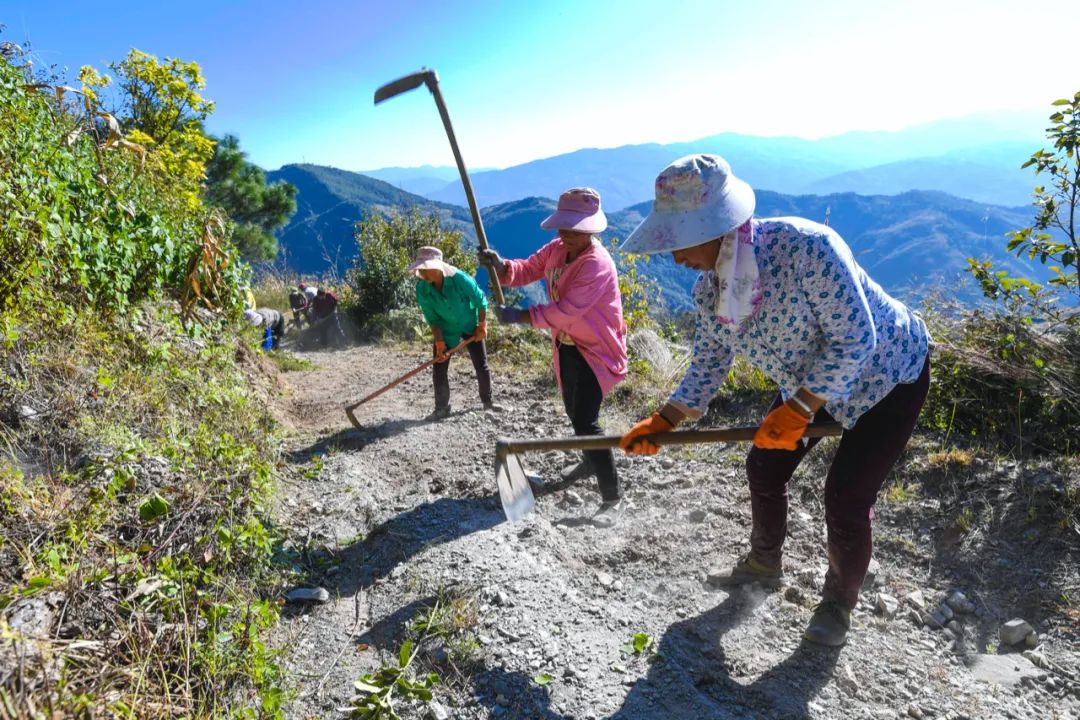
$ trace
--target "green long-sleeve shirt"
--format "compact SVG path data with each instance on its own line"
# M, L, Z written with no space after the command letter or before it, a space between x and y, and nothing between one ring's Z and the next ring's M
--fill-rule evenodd
M445 342L454 344L455 338L460 338L473 333L478 325L479 311L486 310L487 300L473 278L461 270L444 278L442 290L438 290L429 282L421 280L417 283L416 290L417 301L428 324L441 329Z

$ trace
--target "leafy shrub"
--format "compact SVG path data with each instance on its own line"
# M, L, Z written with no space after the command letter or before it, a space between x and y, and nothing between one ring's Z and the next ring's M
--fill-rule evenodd
M371 318L397 309L416 306L414 282L406 270L419 248L425 246L437 247L442 251L444 261L471 275L476 271L475 257L462 246L463 236L460 232L444 230L437 216L423 214L414 207L408 214L393 212L387 217L372 213L358 223L355 238L360 252L346 275L350 291L345 300L346 309L360 328L365 328Z
M121 314L145 299L187 288L202 306L214 309L236 307L236 290L243 281L247 269L231 261L229 239L200 201L190 202L193 192L197 198L202 172L198 152L181 153L142 134L143 145L120 133L120 120L99 108L96 91L108 81L87 68L79 75L87 82L79 89L44 84L8 62L0 61L0 263L0 312L23 307L29 315L64 313L87 304L106 314ZM153 76L171 88L184 81L168 73ZM181 146L192 142L185 134Z
M955 322L938 321L935 333L939 346L934 363L934 379L924 416L932 426L1023 450L1076 452L1075 428L1080 426L1080 284L1077 271L1080 254L1080 230L1075 222L1080 206L1080 91L1070 99L1056 100L1046 135L1053 147L1036 151L1023 167L1033 167L1037 176L1048 177L1048 184L1034 187L1035 220L1031 226L1010 233L1007 249L1049 265L1055 276L1044 286L1028 278L1009 276L1006 271L995 271L989 262L969 259L969 269L988 298L1002 303L996 311L967 313Z
M994 271L990 263L969 259L969 270L980 283L986 296L1003 302L1013 311L1026 312L1036 318L1080 326L1080 273L1080 227L1076 221L1080 208L1080 91L1070 99L1056 99L1046 133L1053 147L1036 151L1022 167L1033 167L1036 175L1047 178L1048 184L1036 186L1034 192L1035 219L1033 225L1010 233L1007 249L1048 265L1055 275L1044 287L1027 278L1011 277L1004 271Z
M661 290L656 281L642 274L642 265L649 262L651 256L626 253L618 249L620 240L613 236L608 242L610 252L617 266L619 275L619 287L622 303L623 315L629 332L655 327L656 323L650 314L651 310L661 308Z
M1001 313L970 312L954 320L932 315L928 317L936 344L931 358L933 381L922 417L923 424L953 435L1021 450L1076 452L1075 428L1080 427L1080 330L1073 328L1051 333L1027 318Z

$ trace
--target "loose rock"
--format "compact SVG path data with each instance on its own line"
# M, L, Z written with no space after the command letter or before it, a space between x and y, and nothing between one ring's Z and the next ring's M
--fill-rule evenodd
M308 602L325 603L329 601L330 597L329 593L325 588L319 587L313 588L297 588L289 592L286 597L287 601L292 602Z
M896 616L900 605L897 599L884 593L877 594L877 601L876 606L878 611L887 619L891 620Z
M1015 645L1023 642L1028 635L1035 631L1030 624L1024 620L1017 618L1004 623L999 630L999 639L1001 644L1008 646Z

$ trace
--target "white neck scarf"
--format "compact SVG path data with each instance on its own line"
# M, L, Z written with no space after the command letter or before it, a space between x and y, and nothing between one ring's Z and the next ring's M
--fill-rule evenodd
M721 324L741 324L756 313L762 302L762 289L754 249L754 237L752 219L724 236L714 268L718 289L715 307L715 315Z

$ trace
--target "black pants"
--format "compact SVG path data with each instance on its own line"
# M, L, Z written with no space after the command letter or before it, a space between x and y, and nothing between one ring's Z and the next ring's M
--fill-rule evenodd
M827 536L828 569L825 580L824 597L854 609L871 558L873 510L878 492L911 436L929 387L930 371L928 358L920 376L914 383L899 385L860 417L852 428L844 431L827 475L824 489ZM751 552L759 562L779 568L787 526L788 482L803 457L819 441L815 437L793 451L751 448L746 463L750 489L753 525L751 536ZM830 422L832 417L823 407L814 417L815 422ZM780 406L782 398L778 395L772 407Z
M571 421L576 436L597 435L603 433L599 424L599 410L603 397L601 389L594 373L575 345L559 345L559 355L560 377L565 410ZM621 489L611 450L593 450L584 452L585 460L596 473L602 498L606 501L621 498Z
M480 399L483 404L489 404L492 400L491 380L486 353L486 344L482 341L470 343L466 346L476 374ZM435 398L435 406L437 410L449 406L450 394L450 389L448 377L449 361L433 364L433 379ZM462 338L444 337L448 350L453 348L461 342ZM435 350L433 344L433 355Z

